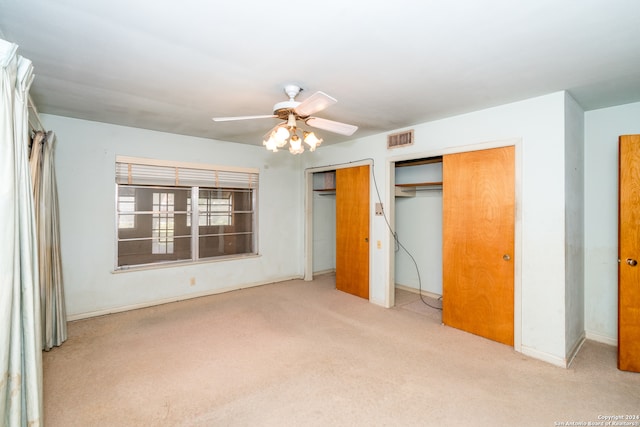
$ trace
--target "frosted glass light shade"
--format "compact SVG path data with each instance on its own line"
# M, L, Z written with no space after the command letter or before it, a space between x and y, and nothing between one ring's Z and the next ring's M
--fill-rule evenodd
M278 147L275 139L273 134L271 134L269 138L267 140L263 140L263 145L265 145L267 149L271 151L276 152L278 151Z
M304 142L309 145L310 149L310 151L314 151L317 147L317 146L321 144L323 140L322 139L318 139L314 132L305 132L304 137Z
M290 135L288 130L284 127L279 127L273 134L272 136L278 148L283 148L286 143Z
M302 140L295 134L291 136L291 138L289 142L290 146L289 151L293 154L299 154L303 152L304 152L304 148L302 146Z

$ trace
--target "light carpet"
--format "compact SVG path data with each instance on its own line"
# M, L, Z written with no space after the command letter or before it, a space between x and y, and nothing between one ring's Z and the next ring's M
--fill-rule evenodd
M568 370L523 356L509 347L442 325L437 311L417 309L409 295L403 294L397 307L389 310L336 290L334 275L324 275L311 282L294 280L69 323L67 343L44 354L44 409L46 426L446 426L553 426L568 422L596 422L603 416L640 413L640 375L616 370L616 348L587 341Z

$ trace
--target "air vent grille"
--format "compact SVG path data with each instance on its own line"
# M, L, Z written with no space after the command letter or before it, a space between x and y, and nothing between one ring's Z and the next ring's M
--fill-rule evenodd
M387 146L388 149L403 147L413 145L414 141L414 131L412 130L402 132L388 135Z

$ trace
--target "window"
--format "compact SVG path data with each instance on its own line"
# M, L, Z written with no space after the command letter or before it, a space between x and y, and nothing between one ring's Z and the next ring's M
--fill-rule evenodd
M116 269L126 269L131 267L176 262L186 262L243 256L257 254L257 217L256 210L258 174L256 169L221 168L212 166L158 161L118 156L116 163Z

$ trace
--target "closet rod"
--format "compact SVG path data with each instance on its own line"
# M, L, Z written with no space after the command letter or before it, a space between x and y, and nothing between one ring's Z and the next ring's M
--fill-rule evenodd
M442 191L442 186L434 186L432 187L416 187L415 191Z

